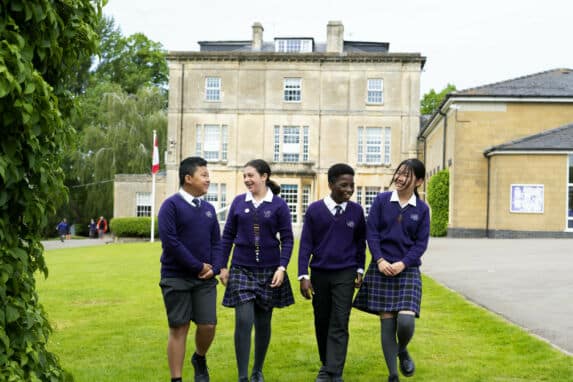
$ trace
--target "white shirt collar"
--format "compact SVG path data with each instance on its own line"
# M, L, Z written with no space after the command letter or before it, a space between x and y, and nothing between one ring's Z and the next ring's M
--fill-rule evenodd
M179 193L183 198L183 199L191 205L191 206L196 207L192 202L195 197L190 194L187 192L182 188L179 189ZM199 197L198 199L200 199Z
M252 201L253 205L257 208L263 202L267 202L272 203L273 197L274 195L271 190L267 186L267 191L265 197L261 200L256 202L251 192L249 191L246 192L245 201L247 202Z
M393 190L392 193L390 200L392 202L397 202L403 207L408 204L409 204L415 207L416 205L416 197L414 193L412 195L408 201L403 206L400 202L398 194L396 190Z
M334 214L336 213L336 209L335 207L340 204L338 204L334 201L330 195L328 195L323 199L325 204L331 213ZM347 204L347 202L344 202L339 205L342 207L342 211L344 212L346 208Z

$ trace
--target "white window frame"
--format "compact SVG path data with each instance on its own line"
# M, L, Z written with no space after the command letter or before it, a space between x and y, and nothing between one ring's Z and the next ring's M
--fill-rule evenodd
M278 162L294 163L301 162L309 162L309 126L291 125L275 125L274 130L273 161Z
M312 39L286 39L275 39L275 52L286 53L309 53L313 51Z
M311 184L304 184L302 185L301 206L301 210L303 220L310 203L311 188Z
M298 194L299 186L296 184L281 184L281 191L280 195L287 204L289 208L291 215L291 223L297 223L299 219L298 218L298 201L299 199Z
M221 77L205 77L205 101L210 102L221 102Z
M226 183L210 183L208 191L205 196L205 200L209 202L214 206L216 210L222 210L227 206ZM227 210L223 210L225 211L221 211L218 217L220 221L226 220Z
M382 78L372 78L367 80L367 86L366 103L371 104L380 105L384 103L384 82Z
M136 200L135 217L150 217L151 215L152 199L151 201L152 196L152 192L136 192L135 196Z
M300 103L302 100L302 78L294 77L287 77L283 79L283 101L290 103Z
M224 124L196 124L196 136L195 149L196 155L203 157L206 160L210 162L227 161L228 155L228 127Z
M392 147L391 142L391 127L368 127L358 126L357 147L357 160L358 164L373 165L390 165L391 161L391 151Z

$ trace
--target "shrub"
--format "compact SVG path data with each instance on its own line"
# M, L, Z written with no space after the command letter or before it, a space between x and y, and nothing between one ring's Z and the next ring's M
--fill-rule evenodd
M442 170L435 175L429 180L427 193L428 195L428 202L431 208L430 235L436 237L441 236L445 236L447 232L449 205L449 170Z
M110 229L116 237L150 237L151 221L151 217L119 217L117 218L113 218L110 222ZM158 237L158 229L157 218L155 218L155 225L154 229L155 233L155 237Z

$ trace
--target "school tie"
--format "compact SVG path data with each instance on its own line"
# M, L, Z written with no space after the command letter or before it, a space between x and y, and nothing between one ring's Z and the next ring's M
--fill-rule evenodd
M340 205L336 205L335 208L336 211L334 216L337 217L341 215L342 213L342 206Z
M192 200L192 204L196 207L200 207L201 202L200 199L196 198L193 198Z

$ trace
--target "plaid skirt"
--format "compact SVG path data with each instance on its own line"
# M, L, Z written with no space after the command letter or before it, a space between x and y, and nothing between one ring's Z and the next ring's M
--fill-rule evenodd
M419 318L422 289L422 285L420 272L418 267L408 267L397 276L389 277L379 271L376 263L372 262L369 267L362 284L354 300L353 306L360 310L377 315L383 312L395 312L403 310L413 311Z
M281 286L277 288L271 288L270 285L276 268L254 268L238 266L231 266L228 283L223 298L222 304L227 307L233 307L252 300L260 307L266 310L285 307L294 304L294 298L288 276L285 271L284 281Z

